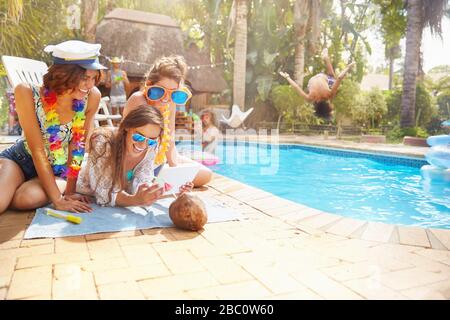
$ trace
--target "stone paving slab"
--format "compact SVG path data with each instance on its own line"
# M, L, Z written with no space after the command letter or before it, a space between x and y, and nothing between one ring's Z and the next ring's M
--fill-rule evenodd
M333 215L288 201L225 177L216 175L211 184L202 190L238 211L244 216L243 220L209 224L200 232L186 232L175 228L153 229L64 238L23 240L23 233L33 216L33 212L23 213L9 211L0 216L0 299L450 299L450 238L448 230L415 228L360 221Z

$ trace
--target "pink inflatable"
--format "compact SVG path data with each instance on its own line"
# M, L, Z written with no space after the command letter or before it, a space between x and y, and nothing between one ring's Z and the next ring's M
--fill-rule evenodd
M210 153L204 152L195 151L192 155L192 160L199 162L206 166L212 166L218 164L220 161L220 159L216 156L215 155Z

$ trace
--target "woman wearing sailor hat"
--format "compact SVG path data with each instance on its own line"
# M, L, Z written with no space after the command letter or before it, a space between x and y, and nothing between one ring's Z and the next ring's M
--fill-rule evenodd
M17 141L13 146L0 153L0 183L3 192L0 198L0 213L4 212L8 207L21 210L35 209L51 202L56 209L75 212L87 212L91 211L87 198L75 193L75 188L84 153L84 143L93 125L94 116L98 108L101 96L99 90L95 87L100 77L100 70L107 69L98 62L101 44L91 44L76 40L72 40L55 45L48 45L43 51L52 53L53 63L44 76L42 87L19 84L15 89L16 106L20 123L25 134L25 139Z

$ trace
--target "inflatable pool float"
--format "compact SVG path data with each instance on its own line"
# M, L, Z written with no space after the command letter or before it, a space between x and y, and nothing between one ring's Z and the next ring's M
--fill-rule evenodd
M189 158L206 166L212 166L220 163L220 158L210 153L204 152L197 150L188 150L183 149L179 150L180 154Z
M216 156L213 154L205 152L195 151L194 151L191 156L191 159L200 163L201 163L206 166L212 166L218 164L220 161L220 159Z
M421 167L421 174L424 179L430 181L441 181L450 182L450 169L445 169L431 165L425 165Z
M422 166L421 171L421 175L425 180L434 181L443 181L450 182L450 135L439 135L437 136L432 136L427 139L427 143L431 146L430 150L426 153L425 157L427 161L430 165L426 165ZM450 121L448 120L442 123L443 126L450 126Z

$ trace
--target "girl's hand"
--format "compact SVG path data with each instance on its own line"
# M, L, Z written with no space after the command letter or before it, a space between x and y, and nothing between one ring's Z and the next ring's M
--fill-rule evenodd
M279 74L286 79L290 78L290 75L289 74L285 72L279 71Z
M69 195L65 195L65 198L71 200L77 200L86 203L92 203L92 201L91 197L84 195L76 193Z
M157 184L150 186L147 184L141 184L138 188L138 189L134 196L137 205L142 205L149 206L151 205L160 198L162 197L164 191L162 187L161 187Z
M180 187L178 196L180 196L185 193L187 192L191 192L194 186L195 185L191 182L189 182Z
M92 208L86 203L82 201L73 199L70 198L74 195L70 196L63 196L57 200L53 202L53 205L55 209L63 211L67 211L79 213L86 212L92 212Z

